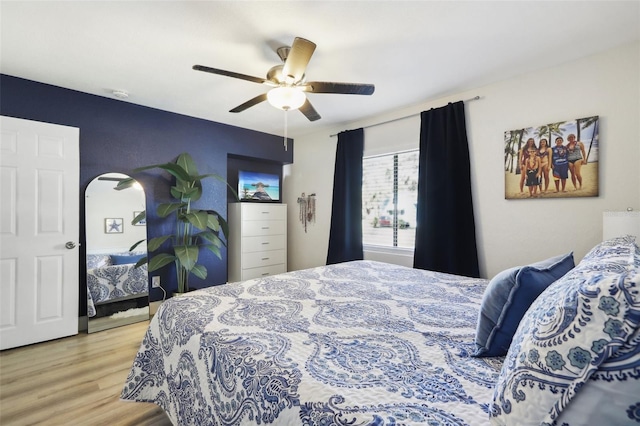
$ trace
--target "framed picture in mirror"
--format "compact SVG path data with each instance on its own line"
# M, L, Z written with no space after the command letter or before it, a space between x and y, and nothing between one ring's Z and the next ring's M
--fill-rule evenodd
M123 218L105 218L105 233L123 233Z

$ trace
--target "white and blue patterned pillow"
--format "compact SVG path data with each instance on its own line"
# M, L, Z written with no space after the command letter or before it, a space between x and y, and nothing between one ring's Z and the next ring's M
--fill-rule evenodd
M640 270L637 266L640 251L631 239L610 241L597 245L579 265L545 290L526 313L515 335L497 382L490 414L493 425L516 424L520 425L561 424L577 425L590 424L622 424L640 421L640 338ZM593 402L604 397L616 402L608 405ZM592 416L584 417L591 410Z
M613 238L602 242L593 247L583 258L579 265L584 268L588 267L592 270L607 270L613 272L623 272L633 268L640 268L640 249L635 242L635 237L630 235Z
M100 267L111 266L111 259L109 255L105 254L98 254L96 255L92 254L88 254L86 257L87 269L99 268Z
M597 370L591 377L587 385L582 388L571 403L560 414L557 420L557 425L623 425L640 424L640 328L624 348L618 349L610 359L602 363Z

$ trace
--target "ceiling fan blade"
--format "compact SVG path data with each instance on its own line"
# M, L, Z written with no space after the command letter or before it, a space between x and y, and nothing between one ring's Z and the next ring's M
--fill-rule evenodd
M315 121L321 118L321 117L317 112L308 99L306 99L305 102L299 109L307 118L310 121Z
M195 70L236 78L253 82L261 84L267 84L272 83L262 78L252 76L234 72L209 67L200 65L194 65L192 68Z
M291 84L295 83L301 80L304 76L306 68L316 47L316 44L303 38L296 37L289 52L283 68L283 75L285 78L293 78L293 81L289 82Z
M314 93L328 93L347 94L366 95L370 95L374 93L375 87L373 84L342 83L333 82L308 82L303 86L303 90Z
M267 94L265 93L260 95L259 95L240 105L236 107L229 111L229 112L236 113L241 112L257 104L266 100L267 100Z

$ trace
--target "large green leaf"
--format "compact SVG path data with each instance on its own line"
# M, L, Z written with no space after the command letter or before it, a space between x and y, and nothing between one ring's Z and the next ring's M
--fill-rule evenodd
M148 267L148 271L151 272L159 269L176 260L175 256L164 253L159 254L152 257Z
M125 178L120 180L114 189L120 191L131 187L137 182L135 179L131 178Z
M148 259L148 257L144 256L146 257L141 258L138 262L137 261L134 267L137 268L138 268L143 265L147 263Z
M207 227L212 230L217 231L220 229L219 215L216 213L212 214L208 214L207 221Z
M184 194L180 191L174 186L173 185L170 189L171 196L175 199L180 200L184 200Z
M207 174L198 176L196 177L200 180L201 180L208 177L212 177L226 184L233 194L236 201L239 201L239 197L235 188L230 185L226 180L226 179L221 176L217 174Z
M202 194L202 187L201 182L197 181L183 181L177 180L175 185L171 187L170 191L172 196L176 199L187 201L196 201L201 198Z
M133 225L135 225L141 221L146 219L146 210L144 210L135 216L131 223Z
M197 277L201 279L205 279L207 276L207 269L202 265L195 265L191 271L190 272L194 274Z
M202 189L201 185L199 185L195 184L193 187L185 188L183 192L183 197L192 201L196 201L201 197L202 193Z
M143 239L138 241L131 246L128 251L134 251L137 246L146 241L147 240Z
M202 246L205 248L209 250L213 253L219 258L221 259L222 258L221 253L219 248L214 245L211 244L209 245Z
M206 211L195 210L185 216L188 221L195 227L201 230L207 229L208 219L208 215Z
M184 267L187 271L191 271L194 267L198 259L199 252L199 248L194 245L178 245L174 246L174 250L175 254L179 261L182 267Z
M161 203L163 204L159 204L156 211L157 211L158 216L162 217L166 217L172 213L173 212L180 209L181 208L186 207L186 203Z
M222 231L225 238L226 239L228 240L229 231L229 227L228 223L222 216L218 214L218 218L220 225Z
M186 153L186 152L179 155L175 163L180 166L187 174L191 178L198 176L198 170L190 154ZM182 178L185 180L189 180L189 178Z
M191 180L177 180L176 178L176 182L172 188L181 193L187 192L193 188L194 184L195 183Z
M195 182L194 180L194 192L190 195L191 201L197 201L201 198L203 191L202 187L202 183L200 180L196 180Z
M209 177L212 177L226 183L226 181L220 175L213 173L209 173L211 174L206 174L195 176L194 175L194 179L202 180Z
M152 252L158 249L164 242L172 237L171 235L167 235L167 236L156 237L151 239L148 243L147 246L148 251Z
M155 168L159 168L168 172L172 175L178 179L183 180L188 180L191 178L188 172L184 168L177 164L173 163L165 163L161 164L146 166L134 169L134 172L138 172Z
M202 239L219 247L223 246L224 244L217 234L217 233L210 231L207 231L196 234L196 236L202 238Z

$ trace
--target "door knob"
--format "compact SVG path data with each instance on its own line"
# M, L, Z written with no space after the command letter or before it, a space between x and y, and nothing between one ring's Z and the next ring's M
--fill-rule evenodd
M66 248L69 249L73 249L77 246L76 245L74 242L70 241L68 241L65 245Z

